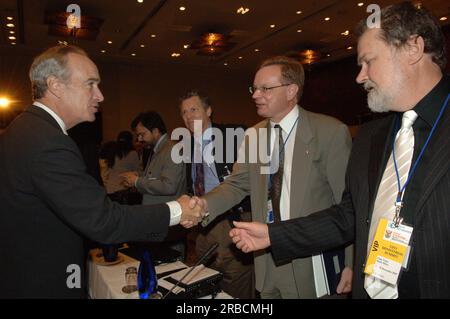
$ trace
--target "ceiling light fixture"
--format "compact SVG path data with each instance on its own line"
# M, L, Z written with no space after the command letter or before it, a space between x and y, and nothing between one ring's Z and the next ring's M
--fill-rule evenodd
M137 55L134 53L132 53L131 56L133 56L133 57Z
M143 48L146 46L143 44L141 44L140 47Z
M347 31L341 33L341 35L346 36L350 35L349 34L349 30L345 30Z
M324 19L325 21L329 21L332 19L329 17L325 17Z
M354 47L351 46L347 47L347 50L352 50L353 48Z
M12 28L16 26L12 23L9 23L5 25L10 28Z
M446 21L448 18L445 16L444 16L440 18L440 21Z
M361 7L365 4L361 2L357 4L360 8Z
M101 53L106 53L106 50L101 50Z
M176 57L180 57L181 54L179 53L175 52L170 55L175 58Z
M110 40L106 42L109 44L111 44L114 43Z
M155 34L151 34L151 38L155 38L157 36Z
M14 18L11 16L6 17L7 20L12 21Z
M275 28L276 25L272 24L271 26L270 24L270 28Z
M187 49L191 46L188 44L187 44L183 45L184 50L185 49Z
M180 7L179 8L180 11L184 11L187 9L183 6L182 6Z
M249 12L251 10L248 8L247 8L242 7L238 8L236 12L238 13L236 14L241 14L243 15Z
M302 31L302 29L298 29L297 32L297 33L301 33Z
M137 0L138 3L143 3L145 1L143 0Z
M253 50L256 52L257 52L261 51L258 49Z
M298 15L302 14L302 10L301 12L300 10L295 13Z
M16 40L16 37L14 36L9 36L9 39L12 40Z

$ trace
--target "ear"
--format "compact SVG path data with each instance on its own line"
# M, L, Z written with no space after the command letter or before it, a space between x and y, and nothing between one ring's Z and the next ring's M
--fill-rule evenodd
M48 92L55 96L55 97L60 98L61 94L62 84L63 84L59 79L52 75L50 75L47 79L46 81L47 83Z
M407 42L407 46L405 47L407 51L408 57L408 61L409 65L413 65L417 63L423 58L424 54L424 46L425 46L423 38L420 36L411 36L409 40Z
M300 88L299 87L297 84L290 84L287 88L287 99L290 100L296 99L297 97L298 92Z
M206 113L208 117L211 117L212 111L212 109L209 105L206 110Z

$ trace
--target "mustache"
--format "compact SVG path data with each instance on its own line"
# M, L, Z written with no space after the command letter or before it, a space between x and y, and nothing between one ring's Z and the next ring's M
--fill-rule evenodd
M370 90L375 88L376 84L375 86L375 83L369 80L366 80L368 81L364 83L363 86L366 91L370 91Z

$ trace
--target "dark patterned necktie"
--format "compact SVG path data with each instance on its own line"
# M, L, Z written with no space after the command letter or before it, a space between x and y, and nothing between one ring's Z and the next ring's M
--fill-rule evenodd
M274 216L274 222L278 222L281 221L280 208L280 201L281 197L282 185L284 166L284 143L282 135L282 131L281 126L277 124L274 128L278 133L278 148L274 147L274 150L279 152L279 167L276 173L272 175L272 181L270 191L270 197L272 201L272 205Z
M196 196L202 196L205 194L204 181L204 174L203 163L194 163L195 171L194 191Z

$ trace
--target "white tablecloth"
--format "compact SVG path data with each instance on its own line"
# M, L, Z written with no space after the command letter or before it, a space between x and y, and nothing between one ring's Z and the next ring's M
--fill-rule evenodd
M139 299L138 291L129 294L122 292L122 289L125 285L125 273L127 268L133 266L138 269L140 262L132 258L119 252L119 258L123 258L123 261L117 264L105 266L97 264L91 258L88 262L89 280L89 294L91 298L96 299ZM155 267L156 273L161 273L185 267L187 266L181 262L178 261L173 263L159 265ZM215 297L218 299L232 299L232 297L222 291Z

